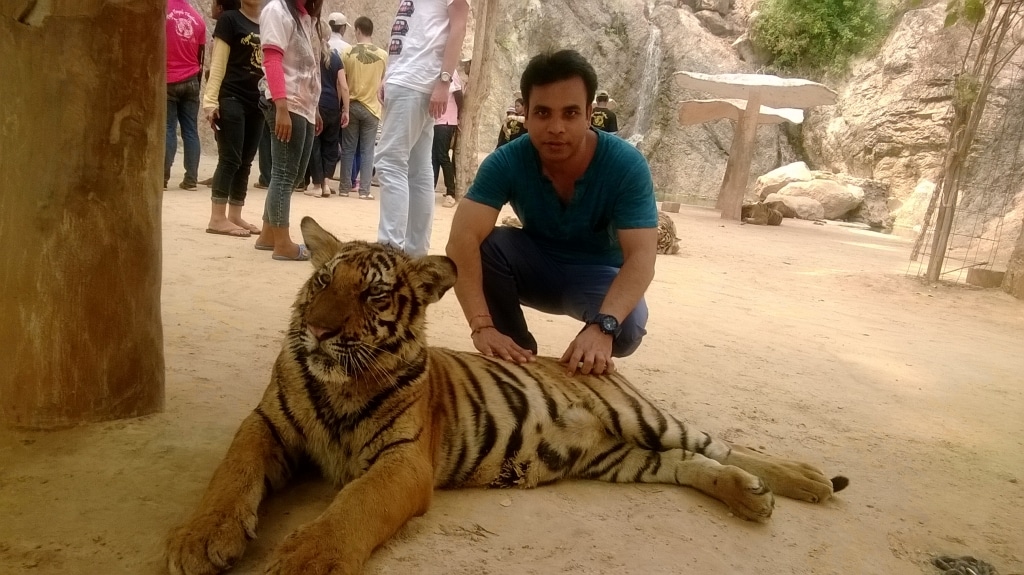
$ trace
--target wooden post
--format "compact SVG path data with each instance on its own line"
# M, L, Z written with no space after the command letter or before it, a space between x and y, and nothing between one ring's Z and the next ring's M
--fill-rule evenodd
M725 177L716 206L721 210L721 219L740 220L743 200L748 182L756 143L756 134L761 103L761 98L758 90L751 90L744 111L736 125Z
M466 193L479 167L480 162L477 152L479 145L479 127L483 121L484 103L490 96L494 75L493 64L496 30L498 19L498 0L479 0L471 3L476 25L475 29L470 79L470 84L466 93L466 108L460 121L459 137L460 141L457 152L457 186L460 197Z
M0 244L4 248L0 277L0 424L7 427L50 428L153 413L163 408L164 364L160 303L161 267L160 230L165 112L164 3L147 0L77 0L73 2L4 2L0 8L0 169Z

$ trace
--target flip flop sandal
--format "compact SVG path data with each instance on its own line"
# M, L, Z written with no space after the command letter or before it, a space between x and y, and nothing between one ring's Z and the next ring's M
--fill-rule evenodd
M251 233L250 231L245 229L225 230L218 230L211 228L207 228L206 233L218 235L223 235L240 238L245 238L250 237Z
M276 254L272 255L272 259L282 261L308 261L310 258L310 253L304 244L299 244L299 251L297 256L293 257L285 256Z

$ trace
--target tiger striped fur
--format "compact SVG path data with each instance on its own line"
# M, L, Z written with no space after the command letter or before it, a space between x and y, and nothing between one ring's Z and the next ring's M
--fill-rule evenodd
M676 235L675 223L667 213L660 211L658 213L658 232L657 253L662 254L673 255L679 253L679 239Z
M814 467L734 446L691 428L655 406L620 374L572 377L551 357L521 366L477 354L427 347L424 335L426 308L453 286L457 272L451 260L441 255L412 259L396 249L366 242L341 242L307 217L300 224L315 270L298 295L284 343L261 402L243 422L194 514L169 536L167 555L170 573L194 575L222 572L243 554L247 541L255 537L258 507L271 489L284 486L298 461L308 457L342 489L324 513L289 536L273 554L266 572L271 575L359 574L368 555L413 517L428 511L433 489L467 486L532 487L565 478L586 478L617 482L657 482L691 486L724 502L737 516L764 521L773 513L773 493L813 502L823 501L847 484L845 478L829 479Z
M741 220L745 223L757 225L762 225L777 226L781 225L783 218L783 214L773 205L777 202L772 202L768 204L761 202L742 206L741 211Z

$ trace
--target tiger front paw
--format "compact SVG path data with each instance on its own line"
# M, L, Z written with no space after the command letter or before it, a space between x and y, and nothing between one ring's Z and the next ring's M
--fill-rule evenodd
M266 575L357 575L360 571L360 563L352 560L346 556L337 541L336 537L325 527L315 522L302 527L288 536L282 544L274 553L265 571Z
M214 575L228 569L243 553L248 541L255 538L257 519L255 513L233 512L207 512L198 514L186 523L172 531L167 544L167 557L168 569L171 575Z
M774 507L774 495L767 485L758 477L736 467L726 466L722 468L722 475L717 478L715 485L718 498L729 506L730 510L737 516L749 521L766 521L772 514Z

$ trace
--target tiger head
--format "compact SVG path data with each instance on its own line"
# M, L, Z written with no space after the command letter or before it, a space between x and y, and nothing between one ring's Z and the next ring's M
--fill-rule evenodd
M294 306L289 339L307 359L306 363L313 373L322 377L354 377L369 371L387 370L396 365L408 362L426 347L424 332L426 307L440 299L456 281L456 267L449 258L442 256L414 258L391 246L360 241L342 242L321 227L309 216L301 221L302 235L311 255L314 272L301 289Z

